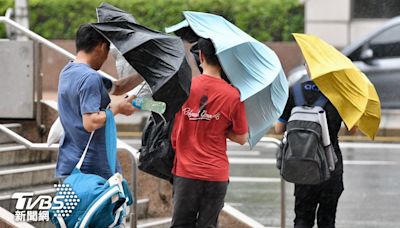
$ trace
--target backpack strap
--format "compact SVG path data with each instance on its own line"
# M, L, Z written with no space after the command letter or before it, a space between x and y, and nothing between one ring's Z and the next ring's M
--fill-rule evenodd
M98 213L103 210L105 206L109 205L112 200L112 196L119 194L120 190L118 186L114 185L115 186L110 186L110 188L105 191L94 200L93 201L88 207L85 212L82 216L80 220L75 226L75 227L84 228L88 227L94 217L94 214Z
M302 106L307 104L307 102L305 100L303 92L303 87L301 82L300 82L293 85L293 89L295 105L298 106ZM326 97L320 92L320 97L314 102L313 106L315 106L324 107L328 101Z
M305 99L303 93L302 87L302 83L300 82L293 85L293 92L295 104L295 106L302 106L306 104Z
M56 216L56 218L59 223L60 228L67 228L67 226L63 218L64 217L58 216Z
M114 196L118 196L117 202L112 203L114 206L113 212L115 217L113 222L107 227L118 227L119 223L124 219L126 215L126 211L132 203L133 202L132 195L129 189L127 181L119 174L115 174L118 176L113 176L107 181L109 185L107 189L94 200L92 202L81 217L79 221L75 226L77 228L83 228L90 227L91 222L103 211L105 207L108 207Z
M322 93L321 93L319 98L314 102L314 106L318 106L323 108L326 104L328 100L327 99Z

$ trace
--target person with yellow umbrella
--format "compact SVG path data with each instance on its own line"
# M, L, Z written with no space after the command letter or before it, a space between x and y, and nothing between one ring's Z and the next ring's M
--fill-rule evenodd
M337 160L335 164L335 168L331 173L331 177L327 180L319 184L314 185L302 184L295 184L295 211L294 228L310 228L314 226L316 214L318 227L325 228L335 227L336 210L339 199L343 190L343 162L338 140L338 134L343 120L347 128L353 131L356 127L370 138L374 139L379 127L380 119L381 115L379 98L373 85L363 73L345 56L336 49L316 36L303 34L293 34L301 50L307 64L305 64L310 81L296 83L294 86L300 88L305 101L305 105L312 105L322 96L326 97L327 101L323 108L326 114L330 138ZM275 126L276 133L283 133L286 129L286 124L291 114L291 110L295 107L298 100L298 91L296 96L292 88L289 93L289 97L284 111L278 122Z

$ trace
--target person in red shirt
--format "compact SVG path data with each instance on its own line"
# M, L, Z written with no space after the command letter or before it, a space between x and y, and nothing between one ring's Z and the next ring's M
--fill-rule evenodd
M202 75L193 78L189 97L175 117L171 140L175 155L174 166L172 171L174 175L173 182L173 210L172 227L216 227L218 216L223 206L229 180L229 163L226 152L227 148L226 138L242 145L246 143L248 136L248 128L244 103L240 101L240 94L238 90L221 78L222 69L215 53L215 49L210 39L199 38L198 44L200 51L200 62L203 69Z

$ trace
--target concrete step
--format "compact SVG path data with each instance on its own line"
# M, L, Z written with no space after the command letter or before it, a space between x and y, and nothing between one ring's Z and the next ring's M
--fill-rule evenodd
M146 198L144 199L139 199L137 202L137 207L138 219L143 219L148 217L149 200L150 199Z
M52 221L48 221L46 222L29 222L29 224L37 228L53 228L56 226L52 223L50 222Z
M144 219L147 217L147 213L149 204L149 199L147 198L145 199L139 199L137 202L137 208L138 218L142 220L138 220L142 222L147 226L144 226L145 227L163 228L165 227L169 228L170 220L168 220L168 225L166 226L159 226L164 223L166 222L161 219ZM46 228L50 228L55 227L49 222L47 223L30 223L36 227ZM14 208L15 206L15 201L14 203ZM149 225L154 225L152 226L148 226ZM136 226L139 227L141 226ZM49 225L50 223L50 227Z
M35 163L56 162L57 158L57 152L53 151L31 151L27 150L24 146L18 144L12 143L5 144L0 144L0 167L6 166L17 165L30 164Z
M33 192L36 197L40 195L49 195L54 196L56 190L53 186L53 184L44 184L42 185L30 186L22 188L5 190L1 190L0 193L0 206L14 214L15 210L16 201L15 199L11 199L12 194L16 192Z
M138 221L137 228L169 228L171 224L171 218L169 217L163 217L161 218L155 218L139 219Z
M4 124L4 126L5 126L11 130L19 134L21 134L22 126L21 124L16 123L13 123L9 124ZM6 135L0 132L0 144L10 143L15 142L11 139Z
M53 186L53 184L46 184L44 185L39 185L16 189L0 191L0 207L1 207L5 209L14 215L16 210L16 201L15 199L11 199L12 194L16 192L34 192L33 201L37 199L38 196L43 195L48 195L53 197L55 194L56 190ZM46 228L51 228L55 226L50 222L31 222L29 223L35 227Z
M1 207L0 208L0 227L3 228L35 228L35 227L25 222L15 221L14 218L14 214L13 214Z
M11 213L14 214L16 210L15 205L16 207L16 200L11 198L12 194L16 192L33 192L34 196L33 201L37 199L38 196L43 195L48 195L53 197L55 195L56 191L52 184L47 184L43 185L39 185L22 188L17 189L5 190L0 191L0 207L5 209ZM144 218L147 216L147 212L149 203L149 199L139 199L137 203L138 203L137 210L139 218ZM30 223L36 227L41 227L45 228L49 227L55 227L49 222L36 222ZM156 219L146 219L141 221L145 224L160 224L160 221ZM167 226L144 226L147 227L169 227Z
M12 166L6 166L0 167L0 190L14 189L42 184L53 184L59 182L55 177L55 171L56 163L41 163L39 164L35 164Z

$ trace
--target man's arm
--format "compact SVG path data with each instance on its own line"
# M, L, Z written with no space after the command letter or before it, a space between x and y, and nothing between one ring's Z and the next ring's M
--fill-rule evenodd
M141 83L143 82L143 78L138 74L135 74L126 78L121 79L117 81L113 82L115 87L113 94L114 95L122 95L130 91Z
M232 141L237 143L241 145L244 145L247 141L249 136L248 131L248 126L244 102L239 101L236 105L236 106L231 115L232 117L232 126L228 130L226 134L226 137Z
M248 138L248 132L247 132L244 134L237 134L233 133L230 129L227 134L227 138L234 142L239 143L237 144L243 145L247 142Z
M285 132L286 128L286 123L278 121L275 125L275 133L277 134L281 134Z
M285 132L286 130L286 125L289 118L290 117L292 108L295 106L294 99L291 89L289 91L289 95L288 100L283 111L283 112L276 123L275 124L275 129L274 129L276 134L281 134Z
M92 132L104 126L106 119L106 115L105 111L101 111L97 113L87 113L82 116L83 125L84 129L88 132Z
M93 113L86 113L82 115L83 127L84 127L86 131L91 132L100 128L103 127L106 121L106 115L105 111L99 111L101 112ZM114 116L118 114L129 115L133 114L135 110L131 103L135 96L130 96L132 97L127 98L115 105L111 105L110 110L113 112Z
M356 135L358 128L357 126L353 126L351 129L347 129L349 128L345 125L347 130L346 135L353 135L351 136Z

